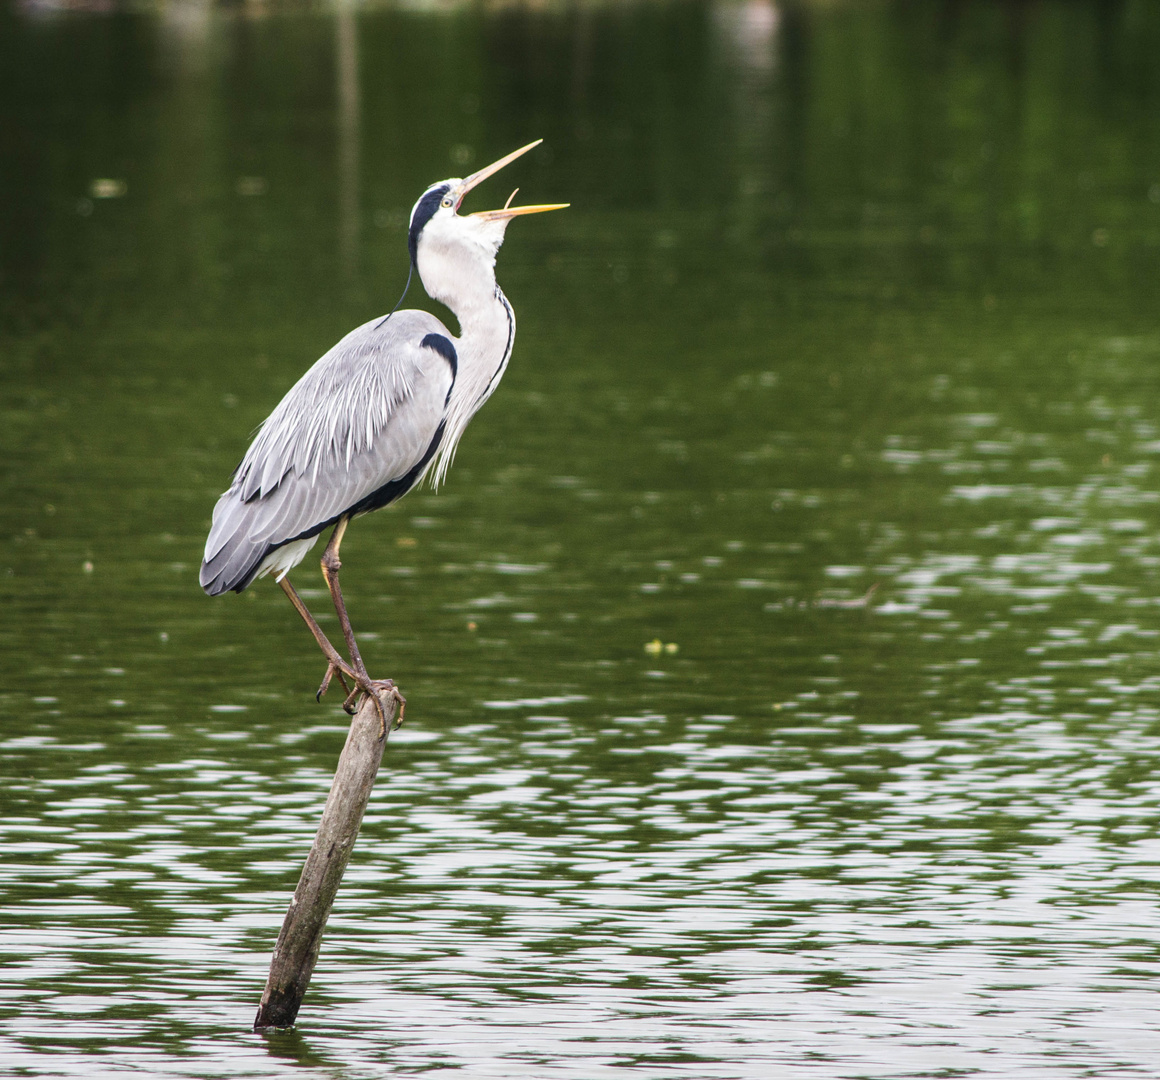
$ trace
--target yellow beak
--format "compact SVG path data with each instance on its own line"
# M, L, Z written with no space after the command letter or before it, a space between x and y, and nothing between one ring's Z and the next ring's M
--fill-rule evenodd
M469 176L461 182L456 193L458 205L469 191L516 159L540 144L544 140L538 139L515 151ZM517 216L565 208L571 204L541 204L515 207L507 206L500 210L482 211L471 215L488 221L506 220Z

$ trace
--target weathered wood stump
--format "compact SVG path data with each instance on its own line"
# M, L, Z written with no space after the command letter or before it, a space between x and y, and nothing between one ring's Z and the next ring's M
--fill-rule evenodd
M254 1030L290 1027L294 1024L319 954L323 932L338 888L352 852L387 741L374 700L364 695L347 737L317 833L275 945L270 971L254 1023ZM389 689L378 692L388 735L398 710L398 700Z

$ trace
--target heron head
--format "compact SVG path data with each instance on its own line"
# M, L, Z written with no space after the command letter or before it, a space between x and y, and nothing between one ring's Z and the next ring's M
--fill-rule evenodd
M482 257L486 265L493 267L496 254L502 243L507 225L513 217L563 208L569 204L510 205L515 191L502 209L478 212L462 216L458 212L464 198L472 189L514 160L538 145L543 140L536 140L467 177L444 180L430 186L416 203L411 213L408 242L412 262L418 267L420 262L420 249L461 257L466 256L471 263Z

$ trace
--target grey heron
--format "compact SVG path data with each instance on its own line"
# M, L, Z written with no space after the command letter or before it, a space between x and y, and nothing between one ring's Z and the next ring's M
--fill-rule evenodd
M339 585L339 548L351 519L393 503L429 476L436 487L444 478L468 423L496 388L509 363L515 332L514 313L495 278L495 260L509 222L517 216L563 208L569 204L510 206L514 192L502 209L459 216L460 206L468 191L543 141L537 140L463 179L453 178L430 185L410 213L408 244L411 272L417 271L428 294L451 310L460 325L458 337L425 310L395 310L348 333L301 377L262 424L214 510L199 583L210 596L247 588L256 578L272 572L327 658L327 669L316 696L320 699L336 674L347 695L344 706L350 713L360 692L372 697L386 726L376 690L390 690L405 705L392 680L372 681L361 657ZM286 576L330 526L334 529L320 562L347 648L349 661L329 641Z

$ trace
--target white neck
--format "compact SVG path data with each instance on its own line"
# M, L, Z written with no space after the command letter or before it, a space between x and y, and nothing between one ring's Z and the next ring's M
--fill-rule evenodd
M471 419L499 384L510 357L515 331L514 313L495 280L494 253L470 245L420 244L417 259L420 277L428 294L451 309L459 323L461 334L453 341L457 354L457 376L448 402L444 435L433 470L433 484L439 485L451 464L457 445Z

